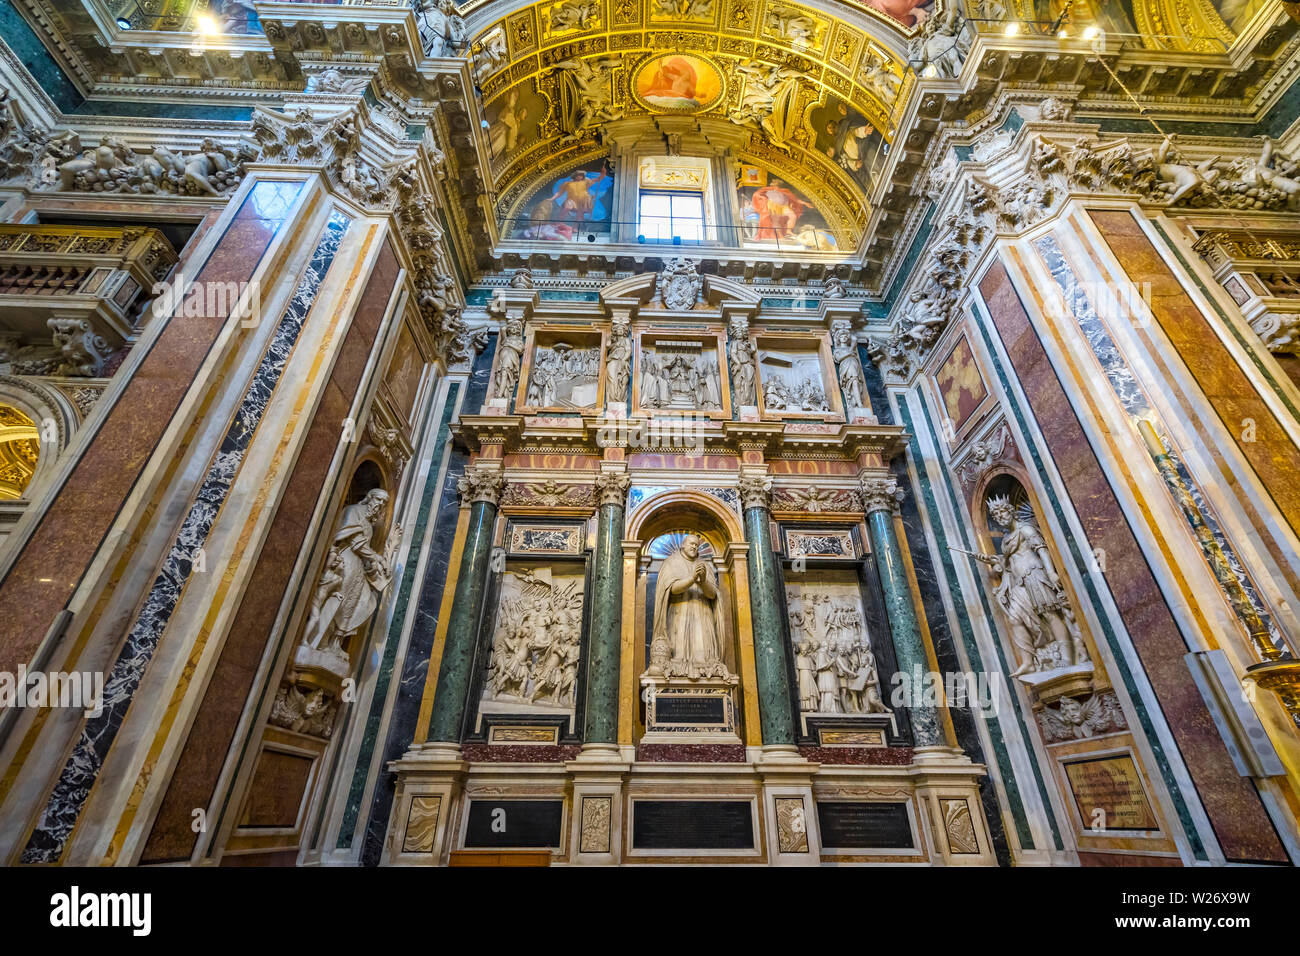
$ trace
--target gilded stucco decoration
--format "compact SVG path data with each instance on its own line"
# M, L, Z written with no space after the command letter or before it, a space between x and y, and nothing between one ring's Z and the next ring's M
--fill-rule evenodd
M777 0L567 0L533 5L480 28L471 42L501 220L517 220L526 201L554 177L600 155L605 124L626 118L675 116L712 117L751 131L748 160L772 169L831 208L832 231L843 234L866 219L867 202L913 79L899 53L905 34L922 20L933 3L879 2L862 11L879 27L875 34L810 8Z

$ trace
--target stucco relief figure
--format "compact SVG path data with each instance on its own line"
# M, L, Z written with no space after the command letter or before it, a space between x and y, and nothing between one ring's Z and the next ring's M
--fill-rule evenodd
M728 346L729 368L732 386L737 403L742 406L752 406L757 404L754 374L754 351L748 337L748 327L743 320L732 322Z
M378 604L379 596L389 585L391 572L388 559L372 550L373 537L389 498L386 491L372 488L361 501L345 508L335 529L325 569L315 591L303 640L304 647L330 652L346 657L345 642L357 633L373 614Z
M856 343L850 328L846 325L837 325L832 334L833 357L837 365L839 383L847 406L851 409L869 407L866 397L866 383Z
M1006 496L988 498L987 505L992 520L1007 529L1002 538L999 555L977 555L1000 579L995 598L1007 617L1019 662L1011 677L1087 663L1089 659L1073 610L1042 535L1032 521L1032 512L1026 504L1017 510Z
M700 538L687 534L678 550L665 559L658 576L655 599L653 645L668 648L668 660L662 662L663 676L696 679L720 678L729 679L731 675L721 655L721 636L724 632L722 616L723 612L716 576L710 561L700 557ZM657 654L652 646L652 661L658 665Z
M522 323L517 319L508 319L494 380L494 398L509 400L516 388L521 369L524 346Z
M611 338L606 357L606 370L607 390L605 399L607 404L618 404L625 401L631 374L631 365L632 347L627 320L616 320L612 326Z
M811 594L804 596L802 608L790 611L790 628L793 635L804 635L794 643L800 711L824 714L880 714L890 712L883 702L876 660L866 635L861 613L856 607L823 594Z

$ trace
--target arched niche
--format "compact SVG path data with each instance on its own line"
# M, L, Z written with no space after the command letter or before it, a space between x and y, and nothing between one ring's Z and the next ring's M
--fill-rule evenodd
M721 500L695 489L664 491L646 500L630 517L625 538L629 550L635 541L635 559L624 562L624 593L635 594L632 621L625 621L625 652L630 652L631 666L623 672L634 684L648 667L657 572L667 554L663 549L666 537L694 533L708 545L704 556L713 562L721 597L725 598L721 655L730 671L739 676L737 707L740 737L748 743L755 743L758 730L757 694L754 679L752 628L749 615L748 550L739 516ZM634 738L638 740L645 732L644 706L638 706L633 717Z
M1086 693L1106 686L1105 676L1097 665L1097 649L1082 611L1082 605L1069 574L1060 543L1045 519L1045 511L1026 473L1013 462L1001 462L975 481L969 503L972 524L976 531L978 549L985 554L1000 555L1007 529L994 520L989 511L988 502L991 497L1006 497L1018 516L1034 525L1043 541L1072 612L1092 668L1085 674L1059 677L1040 682L1034 673L1025 679L1036 702L1046 702L1062 695ZM1019 665L1023 651L1014 645L1011 622L998 592L1004 579L986 567L982 574L998 619L997 626L1004 636L1008 663L1014 671Z

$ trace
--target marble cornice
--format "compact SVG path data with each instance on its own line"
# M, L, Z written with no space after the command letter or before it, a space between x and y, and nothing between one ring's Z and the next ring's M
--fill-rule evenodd
M828 460L856 460L863 456L878 456L886 462L903 451L907 435L902 427L876 424L832 424L819 431L807 430L808 423L713 421L699 420L697 438L699 452L742 456L745 451L760 451L765 458L812 458ZM653 439L654 419L642 417L625 418L587 417L528 417L517 415L463 415L451 429L456 440L473 453L481 453L487 447L500 447L502 455L543 446L552 452L600 456L606 447L636 448L635 437L645 428ZM651 444L645 451L684 454L682 447L669 444L659 450ZM674 435L675 421L661 420L669 436Z

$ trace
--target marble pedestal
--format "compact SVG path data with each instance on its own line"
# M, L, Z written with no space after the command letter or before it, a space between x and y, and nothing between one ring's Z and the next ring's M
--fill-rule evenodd
M693 679L642 675L641 682L647 730L640 742L650 744L742 744L737 731L734 689L737 679L733 677Z

